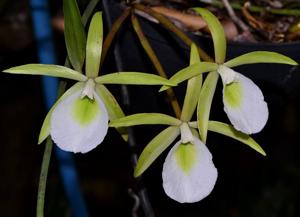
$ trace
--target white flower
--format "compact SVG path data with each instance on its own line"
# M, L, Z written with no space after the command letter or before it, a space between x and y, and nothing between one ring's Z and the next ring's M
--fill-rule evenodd
M223 97L224 109L230 121L236 129L247 134L251 134L256 133L261 131L265 125L268 119L268 108L267 104L264 100L264 97L260 89L255 85L253 81L239 73L221 64L218 69L219 75L220 73L223 83Z
M100 96L96 93L89 80L86 82L78 82L64 94L54 107L50 119L50 135L54 142L63 150L78 153L76 152L85 153L93 149L103 141L108 129L108 121L109 119L107 110ZM85 91L89 88L88 92Z
M218 175L217 170L214 165L212 160L212 156L205 144L203 144L197 136L190 137L191 132L186 134L190 130L187 125L182 127L181 128L181 140L176 143L169 152L165 161L162 174L163 182L163 187L167 195L171 198L181 203L191 203L199 201L208 196L213 189Z

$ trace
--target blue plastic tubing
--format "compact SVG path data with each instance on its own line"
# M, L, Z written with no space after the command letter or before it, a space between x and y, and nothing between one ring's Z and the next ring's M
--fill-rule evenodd
M51 21L49 12L49 8L47 0L30 0L31 11L32 17L32 23L35 37L37 44L37 49L39 61L40 63L49 64L56 64L56 58L51 25ZM89 217L87 210L80 188L78 176L76 171L74 159L72 154L61 150L57 147L55 147L55 154L58 161L60 173L64 188L71 210L72 215L75 217ZM46 105L48 110L49 110L56 100L57 95L58 81L56 78L44 76L42 77L43 91Z

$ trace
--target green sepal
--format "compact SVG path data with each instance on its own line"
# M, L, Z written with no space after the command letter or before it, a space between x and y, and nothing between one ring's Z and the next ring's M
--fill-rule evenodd
M247 64L264 63L277 63L281 64L298 65L298 63L292 59L284 55L275 52L263 51L255 51L253 52L247 53L243 55L239 56L224 63L224 65L231 68L231 67L235 67L241 65Z
M179 120L171 116L159 113L138 113L140 114L135 114L131 115L115 120L111 121L109 125L111 127L126 127L138 125L158 125L156 124L165 125L170 125L179 126L182 122Z
M75 84L64 93L55 103L47 114L42 125L39 136L38 143L39 144L41 144L50 134L50 124L51 116L57 105L63 100L67 98L71 95L78 91L82 90L84 87L84 83L82 82L78 82Z
M27 65L23 65L10 68L3 71L3 72L7 73L18 74L41 75L51 76L56 77L66 78L79 81L86 81L87 79L84 75L76 71L66 67L57 65L41 64L25 64Z
M87 77L92 78L97 77L99 72L101 55L102 50L103 36L103 29L102 12L98 12L96 13L95 13L91 21L88 33L86 51L86 73Z
M164 85L175 86L178 84L169 80L164 78L157 75L145 73L137 72L116 72L118 73L113 73L104 75L96 78L95 80L97 83L104 84L119 84L140 85Z
M216 87L219 76L219 74L215 71L209 73L204 82L201 91L199 95L197 110L197 116L198 128L200 136L202 142L206 143L207 134L209 117L210 115L211 106Z
M85 57L86 45L86 36L79 9L76 0L63 0L64 21L65 25L64 33L67 51L69 59L71 63L75 70L82 72L82 68L84 61Z
M193 64L179 71L170 78L170 81L175 83L178 84L182 82L195 76L197 76L207 72L217 70L218 66L216 63L206 62L203 62L199 63ZM159 91L164 91L168 89L169 88L171 88L167 86L163 86Z
M197 105L198 100L201 89L202 83L202 75L198 75L198 76L193 77L190 79L188 81L186 92L184 100L183 107L180 120L184 121L190 121ZM195 63L200 63L200 57L196 45L193 43L191 47L190 56L190 65L197 64Z
M139 158L136 166L134 172L134 177L137 177L141 175L157 158L160 154L170 146L180 133L180 131L178 127L172 126L167 128L160 133L150 141L141 154Z
M264 156L266 156L266 154L265 152L259 144L248 135L234 129L234 127L230 125L221 122L213 121L209 121L208 128L209 131L211 131L230 137L243 143L247 145L256 151Z
M209 29L211 33L213 41L215 54L215 59L216 63L221 64L223 64L225 60L226 54L226 39L224 29L223 27L216 16L206 9L202 8L192 8L198 13L199 13L206 22Z
M124 113L121 108L117 101L111 93L104 85L98 84L97 83L95 90L96 90L96 92L102 100L105 105L106 109L107 109L110 121L112 121L120 118L125 117ZM127 142L128 140L128 133L127 128L123 127L119 127L115 129L120 133L120 134L125 141Z

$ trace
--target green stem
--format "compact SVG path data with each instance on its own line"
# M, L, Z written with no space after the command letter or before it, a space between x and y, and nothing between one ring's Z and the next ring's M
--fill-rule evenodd
M150 44L148 40L145 36L138 20L134 14L132 14L131 19L133 27L141 43L141 44L145 51L155 68L158 73L161 77L167 78L167 75L164 70L159 60ZM174 92L172 88L167 89L167 94L170 101L172 107L177 118L180 118L181 114L181 109L177 100Z
M52 140L49 136L47 139L47 140L44 153L43 158L40 176L39 181L38 194L37 199L37 203L36 216L39 217L44 217L44 207L45 195L47 179L49 166L53 144Z
M190 47L193 42L185 33L176 26L167 18L161 14L154 11L152 9L141 4L135 4L133 5L135 9L140 10L148 14L158 20L164 27L168 29L179 37L186 45ZM201 58L206 61L213 62L215 61L203 50L198 46L198 51Z
M253 5L248 8L249 10L250 11L256 13L268 12L273 14L282 15L296 16L300 16L300 10L298 9L274 9L266 7L262 7L254 5ZM221 8L225 7L224 6L222 2L217 0L210 1L200 0L198 1L205 3ZM241 10L243 6L239 3L235 2L231 3L230 3L233 9L240 10Z
M112 42L120 28L123 23L129 15L130 13L130 9L128 8L126 9L125 9L123 13L119 16L113 24L110 31L109 32L106 37L103 44L101 58L101 66L103 62L111 45Z

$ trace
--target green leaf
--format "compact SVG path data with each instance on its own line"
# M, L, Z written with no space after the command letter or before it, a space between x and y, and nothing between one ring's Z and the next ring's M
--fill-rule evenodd
M217 70L218 66L216 63L206 62L200 62L202 63L197 63L189 66L181 70L174 75L170 78L170 81L175 83L178 84L186 80L199 75L206 72ZM166 86L164 86L158 91L164 91L168 89L170 87Z
M101 76L96 78L95 80L97 83L108 84L123 84L142 85L163 85L176 86L177 84L162 77L152 74L136 72L116 72L118 73L113 73Z
M63 4L64 18L65 26L64 33L67 51L69 59L71 63L75 70L82 72L82 68L84 61L85 57L86 43L86 37L84 27L82 23L79 9L76 0L63 0Z
M58 104L63 100L67 98L71 95L78 91L79 91L84 88L84 83L82 82L78 82L75 84L70 88L57 100L48 113L45 118L39 135L38 144L40 144L49 136L50 132L50 122L52 113L55 109Z
M219 76L219 74L215 71L209 73L205 80L199 96L198 104L197 109L197 114L198 128L201 139L205 144L206 142L208 126L208 121L209 119L211 106L214 94Z
M239 141L247 145L256 151L264 156L266 156L266 154L265 152L259 144L248 135L234 129L234 127L230 125L221 122L213 121L209 121L208 128L211 131L230 137Z
M160 133L150 141L150 142L145 148L141 154L139 158L136 166L134 172L134 177L137 177L141 175L157 158L162 152L168 148L177 137L179 135L180 131L178 127L172 126L167 128Z
M90 0L83 13L81 17L81 20L83 24L83 26L86 26L88 20L91 16L93 12L99 1L100 0Z
M87 79L85 76L78 72L66 67L57 65L41 64L25 64L27 65L23 65L10 68L3 71L3 72L15 74L20 74L41 75L45 75L49 76L66 78L75 80L80 81L86 81Z
M224 63L226 55L226 40L224 31L223 27L216 16L206 9L202 8L192 8L198 13L199 13L206 22L211 33L213 40L215 55L215 59L216 63L220 64Z
M223 64L228 67L233 67L246 64L263 63L276 63L294 65L298 65L298 63L286 56L278 53L266 51L255 51L253 52L247 53L226 62L226 63Z
M102 16L102 12L98 12L96 13L95 13L91 21L88 33L87 43L86 50L86 73L87 77L92 78L97 77L99 72L101 55L102 50L103 36L103 27Z
M171 116L159 113L138 113L140 114L135 114L124 117L110 122L110 127L127 127L137 125L154 125L158 124L165 125L170 125L179 126L182 122L179 120Z
M121 108L117 101L107 88L104 85L98 84L96 86L96 91L99 96L102 100L106 107L108 112L109 118L111 121L114 120L124 117L125 117L124 113ZM116 128L117 130L121 135L123 139L127 142L128 140L128 135L127 128L123 127L118 127L120 128Z
M188 81L186 92L184 100L183 107L181 115L181 120L184 121L190 121L197 105L197 103L201 89L202 83L202 75L198 75L198 76L193 77L190 79ZM198 50L195 44L192 44L190 54L190 65L197 64L195 63L200 63L200 57L198 51Z

